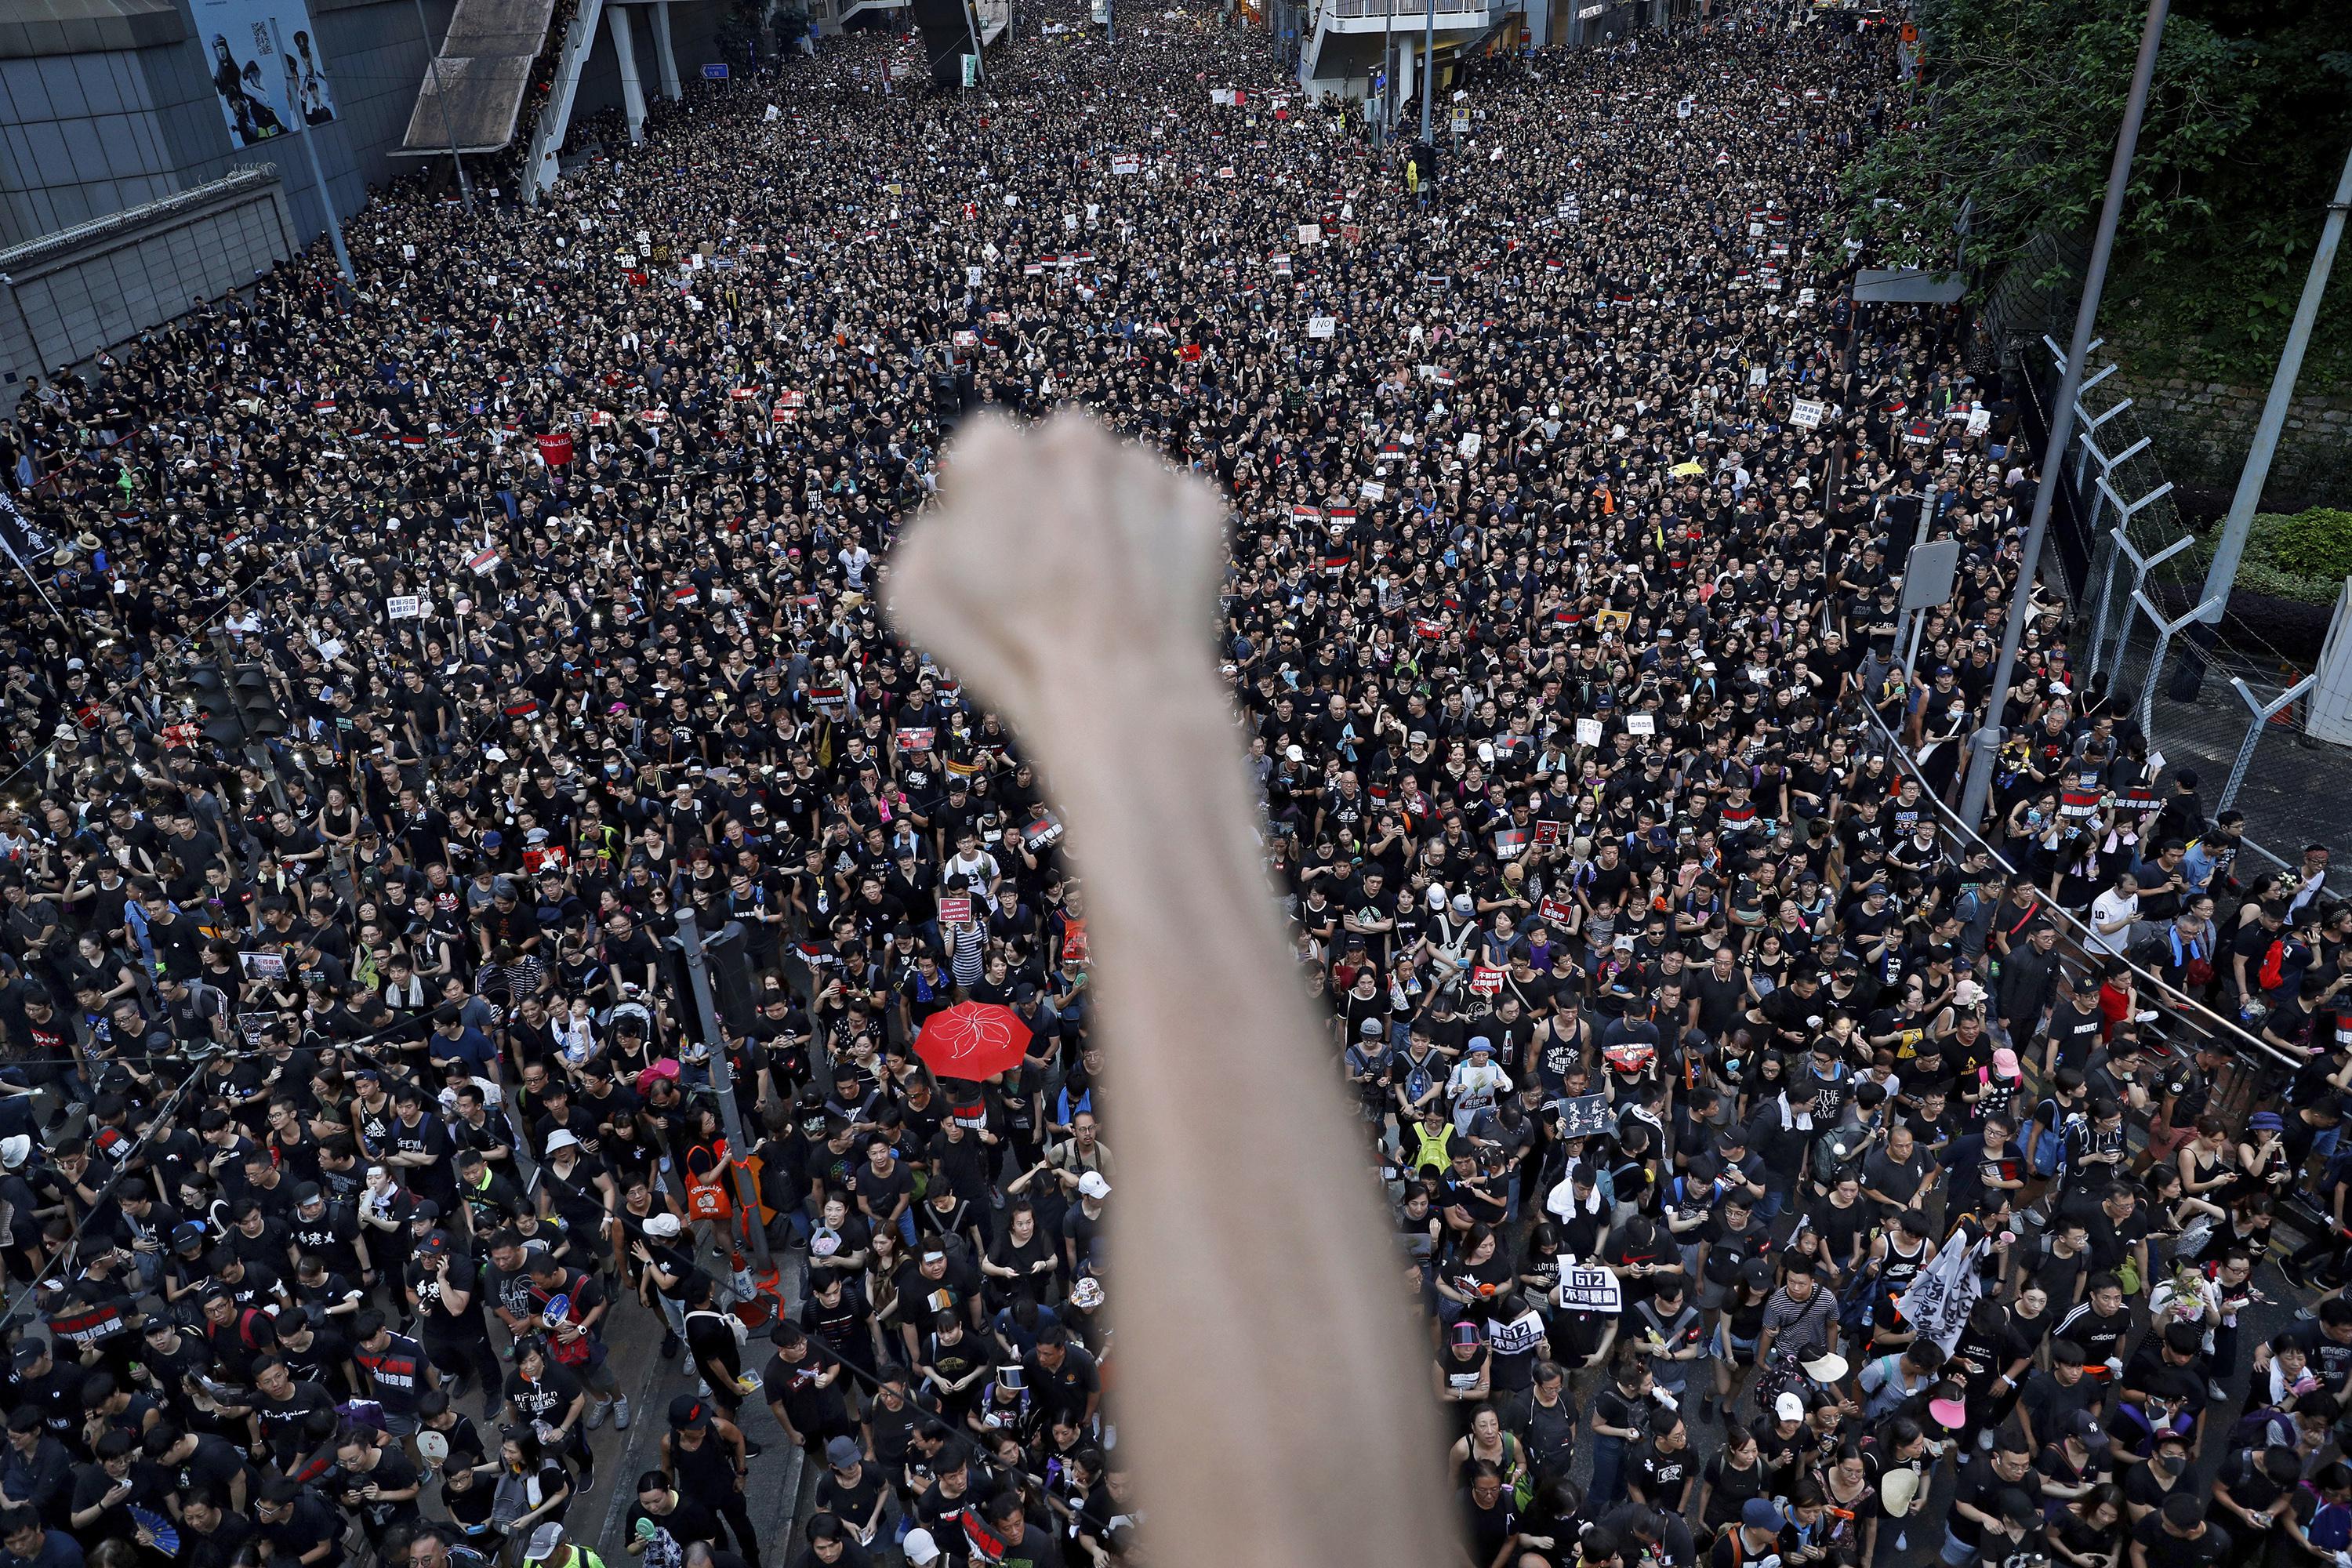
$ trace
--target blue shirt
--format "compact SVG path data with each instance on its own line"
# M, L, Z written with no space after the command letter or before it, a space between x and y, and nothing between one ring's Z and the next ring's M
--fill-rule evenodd
M44 1530L40 1550L32 1557L23 1557L0 1547L0 1568L83 1568L85 1559L81 1547L65 1532L53 1529Z
M436 1065L452 1060L465 1063L475 1076L488 1076L497 1056L488 1040L475 1027L467 1024L454 1039L436 1028L428 1042L428 1057Z

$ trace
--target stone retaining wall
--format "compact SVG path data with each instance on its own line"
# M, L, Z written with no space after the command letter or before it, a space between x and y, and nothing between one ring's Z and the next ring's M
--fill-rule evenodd
M2185 489L2219 492L2223 508L2237 483L2267 390L2179 377L2140 378L2126 367L2105 384L2119 396L2130 396L2142 428L2153 438L2164 475ZM2305 388L2293 404L2263 493L2263 511L2293 511L2317 505L2352 506L2352 390Z

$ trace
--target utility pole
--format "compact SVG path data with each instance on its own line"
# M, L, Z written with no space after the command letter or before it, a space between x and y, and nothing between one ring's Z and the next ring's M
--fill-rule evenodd
M1421 142L1425 145L1433 145L1432 119L1434 87L1433 66L1434 0L1425 0L1425 19L1424 47L1422 60L1419 84L1422 95Z
M2327 286L2352 200L2352 153L2347 153L2293 321L2201 590L2200 616L2182 649L2182 660L2170 693L2177 701L2194 699L2206 669L2205 650L2211 646L2228 601L2278 441L2287 417L2305 353Z
M741 1163L748 1148L737 1103L726 1042L717 1016L701 933L690 901L677 907L676 943L686 963L701 1036L709 1053L711 1084L719 1100L721 1121L730 1151L737 1212L743 1216L758 1267L763 1273L772 1266L765 1228L760 1220L760 1200L756 1185Z
M356 281L347 252L338 216L315 147L310 126L302 107L302 95L296 66L292 57L286 55L277 20L271 19L272 43L285 64L289 115L297 121L324 216L331 247L346 286Z
M967 22L968 36L971 44L975 76L983 87L986 83L985 67L977 17L977 0L963 0L964 16Z
M438 69L437 50L431 38L422 0L415 0L421 40L426 50L429 72L459 185L464 211L470 216L474 212L474 201L470 180L464 167L454 132L454 127Z
M1381 141L1385 142L1393 132L1396 117L1397 68L1393 26L1395 13L1395 0L1386 0L1383 37L1383 65L1381 103Z
M2054 402L2048 442L1994 675L1988 695L1983 726L1971 737L1969 768L1959 809L1963 825L1972 832L1981 824L1989 798L1993 767L2003 738L2001 724L2056 489L2074 433L2075 402L2081 384L2168 8L2168 0L2150 0L2128 98L2118 135L2071 343Z

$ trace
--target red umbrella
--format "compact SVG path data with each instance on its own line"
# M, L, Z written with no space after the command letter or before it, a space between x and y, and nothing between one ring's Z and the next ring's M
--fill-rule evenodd
M920 1060L941 1076L971 1080L981 1080L1020 1065L1033 1031L1010 1006L966 1001L934 1015L921 1026L914 1049Z

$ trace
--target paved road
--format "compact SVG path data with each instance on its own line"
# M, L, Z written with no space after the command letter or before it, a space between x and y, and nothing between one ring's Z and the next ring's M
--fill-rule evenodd
M572 1501L563 1521L573 1541L596 1550L610 1568L626 1564L624 1522L641 1473L658 1467L668 1404L678 1394L695 1392L698 1383L681 1356L669 1360L659 1353L664 1331L658 1314L625 1303L607 1343L610 1362L633 1408L633 1422L625 1431L608 1425L588 1436L596 1463L593 1484ZM755 1396L743 1406L745 1435L765 1450L751 1459L747 1493L751 1523L759 1538L761 1563L784 1563L800 1543L792 1530L806 1519L806 1496L815 1485L799 1447L787 1440L768 1407ZM789 1310L796 1310L801 1299L801 1269L780 1259ZM755 1334L743 1350L747 1370L756 1371L770 1352L763 1334ZM724 1279L724 1260L705 1256L704 1267ZM425 1512L437 1517L432 1489L427 1489Z

